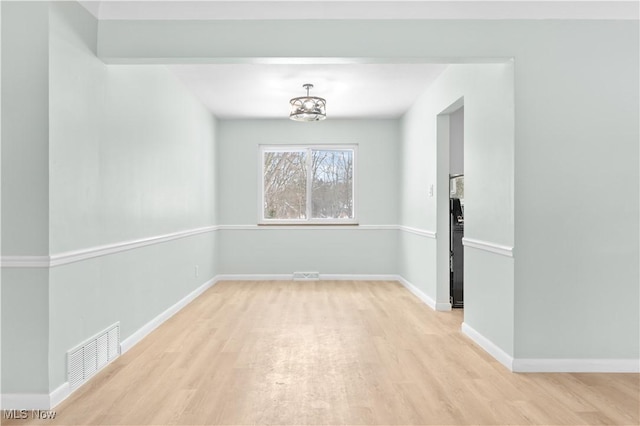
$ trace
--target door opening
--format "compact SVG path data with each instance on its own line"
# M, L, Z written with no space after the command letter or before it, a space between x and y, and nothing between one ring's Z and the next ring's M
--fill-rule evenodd
M449 310L453 308L462 308L464 304L464 260L462 240L464 234L465 214L464 191L464 97L459 99L437 115L437 236L436 250L437 290L437 310Z
M450 274L449 295L452 308L462 308L464 304L464 253L462 241L464 234L464 106L449 114L449 257L449 268Z
M449 203L450 217L449 238L450 260L450 301L452 308L463 308L464 304L464 253L462 241L464 234L464 175L458 174L450 176L450 196Z

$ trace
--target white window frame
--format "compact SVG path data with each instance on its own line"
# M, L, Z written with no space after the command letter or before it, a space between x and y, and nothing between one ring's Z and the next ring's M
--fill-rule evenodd
M358 225L357 216L357 170L358 144L303 144L301 145L259 145L259 169L258 224L261 225ZM323 219L311 218L312 206L312 178L310 173L308 173L307 180L307 203L306 210L309 217L306 219L265 219L264 214L264 156L265 152L277 152L308 151L309 153L314 150L353 151L353 186L352 191L353 213L354 218L342 219ZM307 155L307 170L310 170L311 155Z

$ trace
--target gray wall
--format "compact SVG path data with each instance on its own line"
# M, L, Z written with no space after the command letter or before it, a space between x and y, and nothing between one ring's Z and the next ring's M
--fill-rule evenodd
M516 330L516 357L521 358L639 358L640 299L639 256L639 97L639 23L635 22L595 22L579 24L571 33L561 22L545 24L553 43L527 41L527 55L518 56L516 78L516 160L515 164L516 260L515 312Z
M497 149L480 152L488 159L513 156L512 178L504 179L504 167L476 170L498 187L484 188L467 181L468 207L487 219L468 231L480 240L514 246L513 286L508 266L491 264L502 260L481 253L467 263L467 273L483 267L488 275L479 274L476 296L478 319L468 318L479 331L517 358L637 358L639 353L639 213L638 116L638 21L314 21L104 21L99 24L76 4L2 3L2 245L3 255L39 256L215 224L216 198L221 223L253 224L257 202L254 194L230 199L233 170L216 171L216 165L257 171L255 160L238 164L231 141L239 141L238 152L255 153L255 136L290 131L274 123L222 123L221 154L217 158L213 142L216 123L160 66L130 67L135 63L251 61L255 58L346 58L393 63L408 58L460 63L467 58L514 58L512 91L515 109L495 119L515 120L515 129L500 138L513 138L513 152ZM63 351L119 318L125 337L214 274L216 246L212 238L196 237L51 269L2 270L3 392L47 392L64 381ZM335 272L390 272L419 269L427 277L436 267L432 247L419 243L427 256L409 246L408 239L421 237L404 233L394 242L393 231L346 231L335 239L355 249L368 248L350 263L325 256L332 243L328 233L317 239L324 251L308 245L307 231L268 235L268 231L224 230L219 237L226 247L217 258L223 272L291 272L292 268L315 266ZM437 220L425 199L434 159L424 161L428 181L409 179L415 164L407 159L426 150L419 142L409 144L403 129L398 154L392 148L393 125L379 124L390 136L376 145L397 162L381 192L393 200L393 188L400 188L402 210L374 209L373 197L361 212L362 223L376 225L388 220L432 230ZM282 242L284 254L302 246L323 260L315 265L279 259L249 267L255 256L266 255L274 241ZM480 317L498 302L494 298L513 298L497 312L511 320L512 334L491 315L486 322ZM331 127L327 121L327 136L338 132L367 136L368 123ZM323 42L312 45L290 35L309 32L323 35ZM499 192L498 205L472 196L486 190ZM258 248L244 256L231 252L248 246L257 234ZM213 266L192 277L194 262ZM35 309L20 309L17 300L34 300ZM471 151L465 161L466 175L474 174ZM469 110L465 96L466 121L470 125L478 115ZM487 97L487 104L501 103L503 92ZM381 155L371 152L361 164L380 161ZM499 278L499 287L483 287L483 281ZM467 139L486 130L480 121ZM448 75L454 81L465 72L461 67ZM105 60L129 65L104 65L92 53ZM429 282L421 288L432 296Z
M2 170L4 186L2 190L4 225L2 235L4 255L48 255L49 236L48 231L49 204L47 195L49 166L48 147L49 140L48 117L49 92L48 69L49 58L48 45L48 4L37 2L22 5L16 2L8 2L3 9L2 66L2 109L3 119L2 136L4 159ZM29 192L17 185L9 185L10 181L29 183Z
M514 247L513 156L514 149L513 132L514 93L513 88L513 63L509 61L501 64L450 65L431 87L427 89L403 118L401 224L437 232L437 240L411 235L403 235L401 249L404 257L400 274L439 303L448 303L449 297L449 178L450 150L455 134L452 130L454 118L440 119L459 103L464 101L466 138L465 143L465 237L491 244ZM513 355L514 322L513 317L514 259L465 247L465 323L492 341L509 354ZM437 189L434 196L429 198L426 189L432 185ZM441 137L443 125L449 137Z
M48 32L49 4L34 3L3 2L2 9L2 187L2 256L47 255L49 242L48 227L49 202L48 193L49 154L48 106L49 102L48 62ZM49 391L47 350L49 319L47 270L21 269L9 270L2 268L2 388L16 391ZM27 367L28 372L15 367L19 365ZM11 383L15 387L4 387Z
M280 120L233 120L219 121L219 158L218 173L219 190L218 217L221 225L254 225L253 229L225 229L220 231L222 248L218 261L221 273L250 274L289 274L295 271L316 271L327 274L395 274L397 269L396 231L391 230L379 230L356 228L328 229L321 227L310 229L275 229L267 227L255 227L259 219L259 144L285 144L357 144L356 210L360 225L393 225L397 223L398 147L400 140L399 124L397 120L330 120L312 123L299 123L284 119Z
M9 232L12 221L3 222L3 255L58 255L214 225L216 189L215 117L163 66L107 66L95 56L97 22L84 8L73 2L57 2L46 5L35 3L12 3L3 9L3 43L15 39L15 61L3 61L3 76L18 93L1 98L24 108L24 118L10 117L22 128L3 128L3 217L14 218L18 231ZM215 275L215 235L205 233L50 268L3 268L2 294L3 360L2 388L4 393L47 393L66 382L66 351L119 320L123 340ZM11 194L27 194L42 206L39 210L14 201ZM37 220L37 234L20 230ZM23 47L37 35L40 49ZM41 18L47 25L35 25L35 18ZM5 105L3 113L16 112ZM20 59L28 53L37 57Z
M94 56L97 22L78 4L53 4L51 17L50 64L51 105L50 146L51 252L56 253L183 231L215 224L215 119L164 66L107 66ZM50 277L50 373L52 389L65 381L65 352L116 321L121 322L121 338L127 338L146 323L213 276L215 242L212 234L204 234L53 268Z
M106 60L118 62L165 61L242 61L252 58L377 58L385 62L401 61L405 58L433 58L438 62L460 62L467 58L514 58L514 181L503 181L514 197L514 215L503 220L513 223L514 263L514 355L518 357L637 358L639 351L639 281L638 100L639 21L567 21L563 20L515 21L406 21L293 20L289 21L219 21L205 22L167 21L107 21L99 27L99 55ZM323 42L310 46L304 38L293 38L289 35L303 33L323 34ZM478 237L496 243L508 242L508 235L495 236L478 229ZM630 218L623 226L616 226L620 217ZM576 213L558 218L560 210ZM496 210L497 220L504 211Z

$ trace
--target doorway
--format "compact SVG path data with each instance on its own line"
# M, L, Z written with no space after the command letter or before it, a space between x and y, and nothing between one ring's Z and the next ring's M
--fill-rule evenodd
M450 127L449 138L450 159L449 176L449 200L450 222L449 231L450 265L450 302L453 308L463 308L464 304L464 253L462 241L464 234L464 106L449 114L449 123Z
M437 298L438 303L453 308L462 308L464 304L464 253L462 241L464 234L464 116L464 99L460 98L440 113L437 117L437 187Z

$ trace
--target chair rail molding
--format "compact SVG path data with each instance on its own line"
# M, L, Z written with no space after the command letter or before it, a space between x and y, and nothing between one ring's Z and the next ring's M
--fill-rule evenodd
M493 253L501 255L508 257L513 257L513 252L514 248L511 246L507 246L494 243L471 238L464 237L462 239L462 243L465 247L469 247Z
M4 268L46 268L59 266L84 260L108 255L161 243L206 233L216 231L219 226L213 225L154 236L120 242L59 253L48 256L2 256L0 260L0 266Z
M318 231L332 230L349 231L401 231L436 240L436 232L408 226L392 224L366 225L269 225L227 224L225 225L213 225L154 236L74 250L48 255L35 256L31 255L9 255L0 257L0 266L4 268L49 268L144 247L152 245L220 230L233 231L313 230Z

